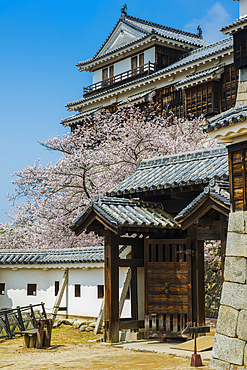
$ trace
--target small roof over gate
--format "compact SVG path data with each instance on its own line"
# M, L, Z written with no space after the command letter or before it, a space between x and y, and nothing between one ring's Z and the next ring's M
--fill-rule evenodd
M180 228L179 224L175 221L173 217L164 211L162 204L158 203L144 202L121 198L99 197L92 202L90 204L78 218L70 225L70 228L77 236L96 220L118 235L123 230L131 229L132 232L137 231L141 232L150 231L157 229L162 230L169 228Z
M187 186L192 186L198 184L208 184L211 179L216 179L225 181L229 179L228 170L228 158L227 149L224 147L215 147L192 152L183 153L162 157L153 158L140 161L136 171L130 176L121 182L112 189L107 192L106 195L111 196L126 196L143 193L148 191L150 192L158 190L179 188Z

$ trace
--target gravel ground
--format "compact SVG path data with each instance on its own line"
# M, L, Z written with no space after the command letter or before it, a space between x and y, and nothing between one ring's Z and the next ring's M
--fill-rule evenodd
M4 340L0 341L0 369L16 369L20 370L45 369L112 369L124 370L129 369L178 370L191 370L190 364L190 360L186 358L145 352L146 353L125 350L111 346L106 346L98 344L93 344L87 341L101 336L95 336L90 333L79 333L79 331L69 326L63 326L53 330L52 341L52 347L45 349L23 349L23 338L19 337L11 340ZM207 369L208 362L204 361L204 366L197 369Z

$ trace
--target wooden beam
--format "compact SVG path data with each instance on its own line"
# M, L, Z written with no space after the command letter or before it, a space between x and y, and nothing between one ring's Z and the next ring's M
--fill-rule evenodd
M143 238L132 238L124 237L120 237L119 240L119 245L133 245L142 246L143 244Z
M135 259L137 260L129 259L120 259L119 262L119 266L122 267L143 267L144 265L144 260L142 259Z
M205 326L205 294L204 273L204 240L202 241L197 241L198 260L197 265L197 280L198 284L197 291L197 308L198 318L197 323L198 321L199 326Z
M104 299L103 298L99 313L96 323L94 331L95 336L97 334L99 329L102 325L104 318L105 307L104 303Z
M121 295L119 303L119 319L121 316L124 304L129 287L131 280L132 272L131 274L131 269L130 267L127 271L126 277L124 283L124 284Z
M114 343L119 341L119 238L110 231L109 234L105 236L105 322L104 341L107 342Z
M62 279L61 286L59 289L59 291L53 307L51 315L52 322L52 326L53 325L58 312L58 310L60 306L61 301L64 293L65 288L67 284L68 278L68 269L66 269L64 273L64 275Z

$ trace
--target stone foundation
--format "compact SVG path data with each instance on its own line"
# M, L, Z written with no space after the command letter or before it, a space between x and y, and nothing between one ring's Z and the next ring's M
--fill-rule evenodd
M225 281L223 284L220 306L212 354L212 358L210 365L210 369L227 370L247 370L247 279L247 212L240 211L238 212L230 213L229 218L224 277Z

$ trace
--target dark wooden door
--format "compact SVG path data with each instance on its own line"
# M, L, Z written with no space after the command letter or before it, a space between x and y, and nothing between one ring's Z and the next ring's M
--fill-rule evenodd
M165 325L166 331L180 331L184 328L187 321L191 321L192 313L191 275L191 256L190 239L163 240L147 239L145 242L145 293L146 315L162 315Z

